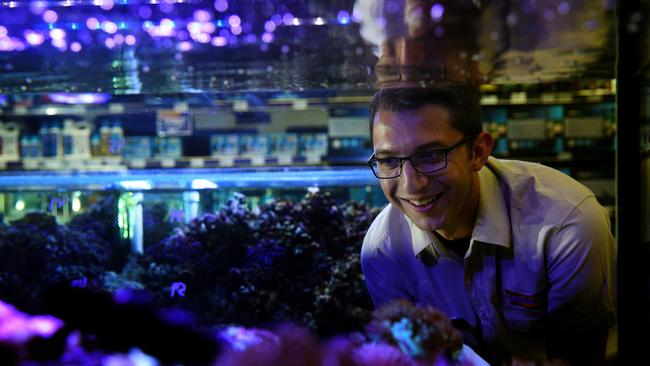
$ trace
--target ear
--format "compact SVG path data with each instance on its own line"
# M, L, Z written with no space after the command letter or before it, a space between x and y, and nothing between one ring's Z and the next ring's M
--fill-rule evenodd
M472 169L476 172L480 170L486 163L492 151L494 143L493 137L487 132L484 131L477 135L472 145Z

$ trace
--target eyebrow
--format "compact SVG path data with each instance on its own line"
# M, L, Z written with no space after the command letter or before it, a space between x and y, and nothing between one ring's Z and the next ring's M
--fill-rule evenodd
M443 149L447 146L446 145L437 140L436 140L420 145L416 147L413 151L413 153L419 152L425 150L432 148L438 148ZM382 155L393 157L395 157L395 155L393 151L383 149L385 150L379 150L374 153L375 156Z

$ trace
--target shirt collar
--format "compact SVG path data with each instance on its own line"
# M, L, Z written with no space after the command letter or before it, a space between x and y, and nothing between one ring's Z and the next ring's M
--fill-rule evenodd
M490 159L488 163L478 172L480 189L480 196L475 225L472 234L471 243L478 241L484 243L498 245L504 247L509 248L511 244L511 230L509 212L499 181L496 175L490 167ZM418 228L406 215L405 217L410 226L414 255L417 255L432 243L437 255L446 253L441 245L432 233Z
M480 183L480 197L476 220L471 239L485 243L497 245L507 248L511 247L511 226L509 210L501 185L500 181L491 167L491 161L492 157L490 157L487 164L478 172Z

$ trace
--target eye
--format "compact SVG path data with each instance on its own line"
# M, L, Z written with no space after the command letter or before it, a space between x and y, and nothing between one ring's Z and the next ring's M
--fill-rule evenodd
M413 156L413 159L417 161L438 161L444 158L444 153L438 150L425 150Z
M400 159L394 158L381 158L383 159L378 159L377 162L378 166L382 169L394 169L400 166Z

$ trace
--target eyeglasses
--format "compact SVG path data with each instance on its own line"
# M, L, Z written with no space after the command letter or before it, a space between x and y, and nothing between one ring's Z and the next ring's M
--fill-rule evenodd
M416 171L423 174L428 174L436 172L446 168L448 159L447 155L457 147L473 139L473 136L467 136L449 148L441 149L431 149L417 152L408 157L396 157L376 158L373 154L368 161L368 163L375 176L380 179L389 179L401 176L403 164L406 160L410 161Z

